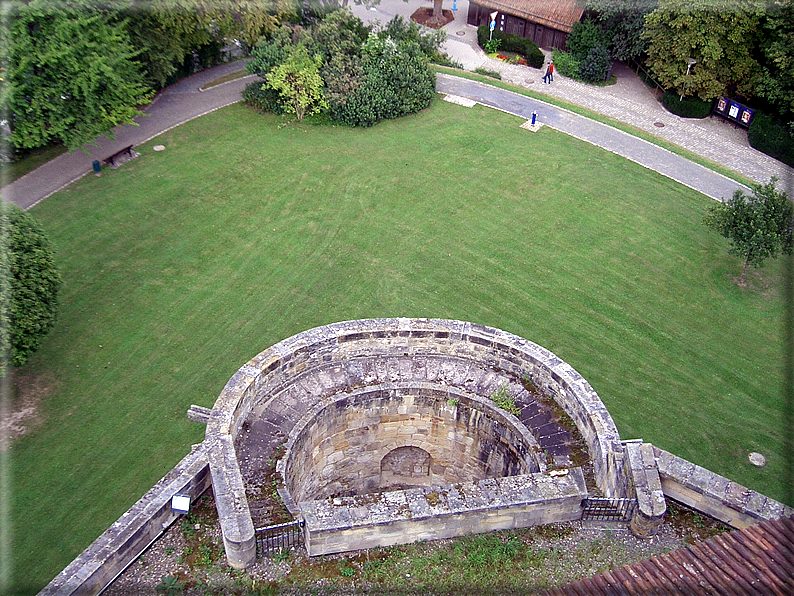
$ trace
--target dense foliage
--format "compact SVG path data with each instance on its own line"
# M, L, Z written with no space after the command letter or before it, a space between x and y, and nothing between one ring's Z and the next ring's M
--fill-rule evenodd
M760 68L753 54L765 4L759 0L745 0L734 5L715 0L662 0L658 8L646 17L644 38L648 43L648 66L662 85L683 95L696 95L705 100L711 100L725 93L730 86L738 94L753 95L753 78ZM690 59L697 61L692 68L687 69Z
M794 137L790 128L761 112L756 112L748 131L748 141L752 147L794 168Z
M753 184L751 188L754 196L747 196L740 190L736 190L730 200L711 206L704 222L731 242L730 254L738 256L745 260L743 273L739 281L739 285L745 285L749 266L760 267L767 258L774 258L781 252L791 255L794 248L794 207L785 192L776 190L777 178L772 178L766 185Z
M499 40L499 50L514 52L523 55L526 59L528 65L534 68L542 68L544 61L544 55L533 41L522 37L496 30L493 30L493 40ZM480 26L478 29L478 43L484 49L490 37L490 30L488 26Z
M54 324L56 319L61 278L55 265L53 249L46 235L33 217L12 204L0 202L0 312L0 376L6 375L8 362L13 366L22 366L37 349Z
M435 94L435 76L428 63L438 54L444 35L438 32L426 33L415 22L407 22L398 16L375 34L348 11L338 11L329 14L323 21L308 29L283 26L255 47L248 71L263 78L259 92L252 85L246 90L245 100L257 109L266 109L274 103L274 96L268 89L275 89L277 84L274 72L278 72L297 55L305 57L301 72L307 75L312 71L313 111L326 110L333 120L355 126L371 126L380 120L394 118L421 110L430 104ZM299 114L293 107L295 97L283 92L281 86L281 103L273 110ZM292 74L297 79L298 71Z
M587 0L587 8L595 13L604 33L610 53L615 59L622 60L636 59L642 56L647 47L647 43L641 36L644 29L645 16L657 7L657 0Z
M11 127L10 141L17 147L32 148L58 141L70 148L75 148L120 124L128 123L140 113L136 106L148 102L151 94L144 81L144 76L123 26L100 12L71 7L68 3L58 4L35 0L26 5L16 6L10 19L9 78L8 110Z
M235 42L243 49L253 44L264 34L272 32L282 20L298 20L298 4L293 0L174 0L109 0L99 3L92 0L18 0L4 3L0 67L6 72L0 80L0 111L8 115L9 141L18 151L59 142L72 149L110 132L117 125L130 123L140 112L138 108L149 101L154 91L197 69L215 64L222 58L222 47Z
M696 97L683 97L669 91L664 93L662 98L662 102L666 109L672 113L685 118L705 118L711 113L713 102L702 100Z

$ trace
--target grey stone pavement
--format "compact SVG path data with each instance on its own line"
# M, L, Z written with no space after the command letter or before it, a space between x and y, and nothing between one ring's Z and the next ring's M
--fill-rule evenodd
M524 66L511 65L487 57L477 46L475 28L466 24L468 0L456 1L455 20L443 28L448 34L443 49L469 72L479 67L500 72L503 80L547 96L566 100L639 128L762 183L776 175L787 189L794 187L794 170L750 147L744 131L716 117L702 120L682 119L664 110L648 87L629 69L618 63L613 71L617 78L617 84L605 87L588 86L555 74L554 83L542 84L542 70ZM241 69L242 64L236 61L194 75L163 91L144 111L146 115L135 120L138 126L123 126L114 130L115 140L100 138L95 145L60 156L0 190L3 198L27 209L89 172L93 159L101 160L128 145L139 145L180 124L240 100L240 93L251 77L236 80L201 92L201 86L225 74ZM441 73L436 80L439 92L463 97L528 119L536 109L540 123L623 156L716 199L731 196L735 188L744 188L733 180L641 139L537 99ZM366 23L385 23L398 14L408 17L418 8L432 6L424 0L383 0L372 10L356 4L350 9ZM445 0L445 9L452 8L452 0Z

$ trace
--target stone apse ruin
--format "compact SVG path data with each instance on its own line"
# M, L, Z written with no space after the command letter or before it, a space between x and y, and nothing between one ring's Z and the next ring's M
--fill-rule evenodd
M622 441L611 417L593 388L568 364L537 344L498 329L461 321L401 318L348 321L310 329L272 346L242 366L227 383L212 409L192 405L187 417L207 424L205 438L40 592L43 596L97 595L182 514L172 505L175 495L195 499L211 488L214 494L228 563L237 569L256 561L256 529L262 522L257 503L263 489L272 490L273 461L277 459L278 492L291 515L300 520L307 553L314 555L582 519L597 498L632 503L621 517L638 536L651 536L661 524L669 497L737 528L794 514L792 508L639 439Z
M284 483L279 493L291 515L303 520L306 549L313 555L580 519L587 496L637 499L629 524L637 535L652 535L667 509L651 444L621 441L614 423L595 391L571 366L537 344L500 330L466 322L425 319L384 319L349 321L316 328L284 340L254 357L229 380L208 417L205 443L209 443L209 467L229 564L243 569L257 557L252 504L275 444L286 444L276 467ZM512 414L498 405L500 397L513 401Z

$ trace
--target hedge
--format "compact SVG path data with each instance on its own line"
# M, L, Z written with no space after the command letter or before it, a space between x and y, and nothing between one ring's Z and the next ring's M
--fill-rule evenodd
M529 66L536 68L541 68L544 63L545 57L536 44L530 40L516 35L503 32L498 30L493 30L493 38L501 40L500 50L518 53L523 55L526 59ZM485 44L489 39L490 35L490 31L489 27L484 25L478 28L478 41L481 48L485 48Z
M705 118L711 113L712 107L712 102L702 100L696 97L684 97L682 101L680 96L670 91L663 93L662 103L667 110L676 115L686 118Z
M748 141L752 147L794 168L794 138L787 127L783 124L774 120L766 114L756 111L748 131Z

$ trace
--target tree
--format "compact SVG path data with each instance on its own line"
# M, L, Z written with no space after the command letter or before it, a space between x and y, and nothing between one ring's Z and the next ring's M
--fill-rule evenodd
M790 132L794 136L794 0L779 0L770 4L770 9L763 27L761 50L765 59L757 84L757 93L771 104L777 112L778 119L783 122L789 122Z
M319 73L322 59L320 55L310 56L305 46L299 45L291 53L285 61L271 70L266 76L267 85L279 92L285 101L285 113L295 113L297 120L301 120L306 116L316 113L328 106L323 90L324 84L323 80Z
M697 95L704 100L709 100L725 93L729 87L746 96L753 95L754 79L760 67L752 55L764 9L763 0L739 0L735 3L726 3L720 0L661 0L658 8L646 16L643 37L648 43L648 66L660 83L668 89L675 89L679 95ZM697 62L688 69L690 58Z
M598 21L606 32L606 36L609 41L607 47L614 58L622 61L639 58L647 48L647 42L640 36L644 30L645 16L657 8L658 0L587 0L587 9L596 13Z
M54 324L56 319L61 277L55 265L52 247L46 235L33 217L12 204L3 202L0 206L0 327L0 376L7 374L7 363L17 367L25 364Z
M148 102L151 94L122 24L111 22L111 16L100 11L87 9L76 2L51 3L44 0L33 0L29 4L15 5L10 16L9 80L10 90L7 99L11 125L11 142L18 148L33 148L57 141L72 149L110 131L117 125L131 123L140 112L137 107Z
M736 190L731 199L712 206L704 219L705 224L730 240L731 246L729 253L745 259L743 274L738 282L740 286L745 286L748 269L751 265L755 267L761 267L767 258L775 258L779 252L790 255L794 246L794 207L785 192L776 190L777 179L773 177L766 185L752 184L753 197L747 196L740 190Z
M581 62L586 58L593 48L605 44L606 38L605 33L597 23L589 18L574 24L566 42L568 48L568 52L577 60Z

